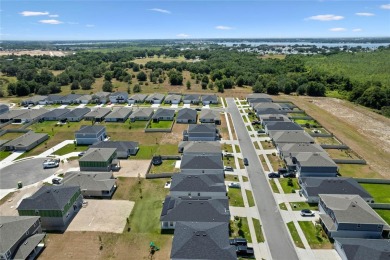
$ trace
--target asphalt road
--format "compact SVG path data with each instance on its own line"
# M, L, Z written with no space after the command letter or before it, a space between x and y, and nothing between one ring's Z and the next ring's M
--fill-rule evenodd
M287 227L284 223L273 195L270 187L268 183L268 179L264 173L252 142L244 123L233 98L226 98L228 106L227 110L231 115L243 157L248 158L249 164L246 168L249 177L257 207L261 218L263 231L265 235L270 251L273 260L292 260L299 259L288 233Z
M43 161L48 158L34 158L36 159L25 160L8 166L0 170L0 189L4 189L17 188L18 181L22 181L24 186L36 183L43 180L47 178L56 172L59 168L43 169L42 165Z

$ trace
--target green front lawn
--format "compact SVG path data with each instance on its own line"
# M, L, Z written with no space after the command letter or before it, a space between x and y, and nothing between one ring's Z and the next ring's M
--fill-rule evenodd
M310 124L310 126L315 127L320 127L320 125L314 120L309 120L299 119L295 119L294 122L300 125Z
M238 182L239 180L237 175L231 175L225 174L225 181L227 181Z
M130 129L133 130L140 129L144 129L146 126L148 121L140 121L130 122L129 120L129 123L125 122L124 125L127 125L128 128L130 125Z
M297 211L299 211L303 209L318 210L318 204L314 203L309 203L311 204L304 202L290 202L290 203L292 210ZM295 208L294 206L295 204Z
M148 127L148 128L157 129L171 129L172 126L174 122L172 121L163 121L155 122L151 121Z
M237 188L229 188L228 193L229 200L229 204L230 206L239 207L244 207L244 203L241 192L241 189Z
M368 192L373 196L375 202L378 203L390 203L390 184L374 184L364 183L360 183L361 186Z
M234 157L225 157L224 155L223 160L224 167L225 166L230 166L234 169L236 169L236 167Z
M254 142L253 142L255 149L259 150L260 149L259 145L257 141L256 141Z
M280 203L279 206L280 209L283 210L287 210L286 204L284 203Z
M246 192L247 197L248 201L249 207L251 207L255 206L254 197L253 199L252 191L248 190L245 190Z
M300 189L297 178L291 178L292 183L292 186L289 186L289 180L290 178L280 178L279 181L284 192L285 193L293 193L293 191Z
M301 239L293 222L289 222L288 221L287 226L292 237L294 242L297 247L304 248L304 246Z
M265 242L264 233L263 235L262 227L260 223L260 220L253 218L252 218L255 231L257 240L258 244L259 243Z
M174 173L179 172L179 169L175 167L176 160L163 160L161 165L156 166L154 165L153 164L150 170L150 173L154 174L161 173Z
M299 224L309 244L312 249L330 249L332 248L332 244L329 240L326 234L323 230L320 224L315 226L314 225L311 221L298 221Z
M233 153L233 150L232 145L228 144L223 144L222 147L223 150L228 153Z
M61 156L70 153L75 152L79 152L84 151L88 149L88 146L78 146L74 144L69 144L65 146L54 152L55 155L59 155Z
M0 151L0 161L4 159L10 155L11 154L13 153L9 151Z
M230 223L230 237L235 238L239 237L247 239L247 240L250 244L252 242L251 235L249 230L248 221L246 217L235 217Z
M380 209L375 209L375 210L387 223L388 224L390 225L390 210Z
M235 145L236 153L240 153L241 152L240 147L239 145Z

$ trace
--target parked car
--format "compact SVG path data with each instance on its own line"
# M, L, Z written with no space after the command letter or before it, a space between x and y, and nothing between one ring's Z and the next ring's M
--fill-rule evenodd
M241 188L240 183L234 182L231 183L230 184L229 182L228 187L233 188Z
M155 165L161 165L162 163L162 157L160 156L153 156L152 160L152 164Z
M244 158L243 161L244 165L247 166L249 165L249 162L247 158Z
M261 134L266 132L264 131L266 130L260 129L256 131L258 132L257 133Z
M279 168L278 171L278 173L282 175L289 172L288 169L284 168Z
M235 238L233 239L229 239L229 241L230 245L241 246L247 246L247 239L243 238Z
M201 111L203 109L199 108L194 109L197 111Z
M268 174L268 177L271 178L280 178L280 174L279 174L275 172L272 172Z
M302 215L300 216L314 216L315 215L314 212L310 211L312 210L306 209L302 209L300 214Z
M226 171L233 171L233 167L229 166L225 166L224 169Z
M284 176L282 177L287 178L296 178L296 174L293 172L289 172L282 175Z
M43 163L43 169L50 168L54 168L59 166L59 164L60 160L58 159L47 159L49 160L45 160Z
M79 157L83 156L86 152L87 151L83 151L78 154Z
M234 155L230 153L225 153L224 156L227 157L234 157Z
M254 257L254 251L252 247L242 246L238 246L237 245L236 250L237 257L243 257L250 258Z
M260 124L260 121L255 120L251 122L252 125L256 125Z
M58 177L52 179L52 184L60 185L62 180L61 178L56 178Z

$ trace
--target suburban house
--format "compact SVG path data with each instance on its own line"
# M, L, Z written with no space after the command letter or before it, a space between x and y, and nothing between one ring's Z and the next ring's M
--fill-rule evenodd
M354 195L358 195L364 200L368 203L373 203L374 201L373 197L353 178L333 177L325 178L327 177L300 177L299 180L299 184L301 188L300 192L306 199L308 203L319 203L319 194L327 194Z
M39 102L43 101L48 97L46 96L39 95L35 95L31 97L29 97L29 98L22 101L21 104L24 105L35 105L39 104Z
M44 117L45 114L49 112L49 110L41 108L37 109L28 109L26 113L23 113L17 116L13 119L13 123L18 123L22 124L31 122L35 120L38 120Z
M71 104L78 103L75 101L83 95L80 94L70 94L63 96L63 98L61 100L61 104Z
M130 115L132 111L132 108L128 107L119 107L121 108L116 108L105 117L105 121L108 122L125 122L128 118Z
M183 131L183 141L214 141L219 140L219 132L215 125L213 124L194 124L188 126L188 130Z
M175 198L167 195L164 202L160 218L161 224L161 229L175 229L176 222L221 222L228 223L230 219L230 214L229 210L228 199L214 199L207 197L198 197L194 198L190 197Z
M254 93L252 94L248 94L246 98L248 103L258 103L269 102L273 102L273 101L270 95L262 93Z
M62 95L54 94L49 94L46 98L39 101L38 103L41 105L56 104L60 104L62 99L63 99L63 97Z
M19 259L35 259L45 247L44 240L46 234L42 232L40 218L36 216L0 216L0 259L4 260Z
M183 141L179 143L178 147L178 151L179 153L188 154L192 154L213 155L222 155L221 146L221 144L217 141Z
M136 155L139 149L139 144L138 142L126 141L102 141L104 142L99 142L92 145L88 148L115 148L116 150L117 158L120 159L126 159L131 155Z
M293 122L264 122L265 126L264 129L266 134L268 134L273 131L304 131L304 129L300 126L297 124Z
M127 101L128 103L129 104L144 103L146 98L147 98L148 95L144 94L135 94L130 97L129 97Z
M156 93L149 95L145 100L145 102L153 104L162 104L163 101L165 96L164 94Z
M349 238L336 238L334 241L334 247L337 252L342 260L364 260L368 259L383 260L387 260L390 258L389 253L390 243L390 239L371 239Z
M258 110L256 109L266 109L270 108L273 109L282 110L282 108L279 104L271 102L262 102L258 103L252 102L250 105L253 110L256 111Z
M229 230L228 223L224 222L213 222L209 223L205 222L200 223L196 222L177 222L174 233L170 258L172 260L195 259L200 259L217 260L221 259L228 260L236 260L237 258L235 246L229 244Z
M112 104L121 103L119 104L126 103L128 99L128 93L126 92L114 92L110 94L108 98L109 98L109 100Z
M62 116L69 112L70 110L66 108L56 108L58 109L54 109L44 114L43 119L43 120L48 121L58 121L62 119Z
M278 146L287 143L310 143L314 144L314 139L307 133L303 131L277 131L275 132L271 132L270 135L269 135L273 143L278 151L280 151L279 150Z
M92 95L92 102L95 103L100 104L104 104L108 102L109 95L112 93L108 92L97 92Z
M5 113L9 111L9 106L4 104L0 104L0 114L1 114Z
M100 107L93 109L91 112L87 113L84 117L85 120L97 122L103 122L105 117L111 112L111 109L109 108L105 108Z
M279 153L281 158L283 159L288 157L295 156L299 153L303 152L318 153L326 152L319 144L305 143L284 143L279 145Z
M19 109L17 110L10 110L7 112L0 114L0 123L4 123L10 121L12 121L17 117L23 114L28 112L30 110L24 109Z
M140 121L146 121L150 120L154 112L154 109L152 108L140 108L135 110L134 110L132 114L131 114L129 118L130 118L131 122Z
M174 119L175 114L175 110L172 109L158 108L154 114L153 114L152 118L153 122L166 121L173 121Z
M94 125L90 126L82 125L79 130L75 132L75 136L76 142L79 145L91 145L97 142L103 141L106 137L106 129L104 126Z
M119 169L120 165L119 160L117 160L116 148L89 148L83 156L79 160L80 171L110 171Z
M11 141L7 142L4 146L6 151L28 151L47 140L49 138L48 134L44 133L35 133L32 131L30 131L25 134Z
M259 117L258 117L260 121L262 126L263 126L268 122L291 122L291 121L286 115L280 114L267 114L263 115L259 115Z
M187 196L190 197L201 197L222 198L226 198L227 194L223 175L213 174L193 175L189 175L175 174L172 178L170 189L170 196L179 198Z
M81 191L82 196L85 198L106 198L110 199L114 193L116 189L116 181L114 177L112 172L84 172L77 171L73 172L67 172L61 182L65 186L79 186Z
M200 100L200 95L198 94L187 94L183 96L183 103L186 104L199 104Z
M256 116L259 117L262 115L267 114L267 115L269 114L273 114L275 115L280 114L287 115L288 112L286 111L274 108L259 108L255 110Z
M195 124L197 123L197 111L193 109L187 108L182 108L184 109L180 109L177 114L176 123Z
M201 100L203 105L216 104L218 104L219 103L217 95L213 94L206 94L208 95L203 95L201 96Z
M336 177L338 173L338 167L336 163L331 159L327 153L308 153L302 152L304 153L299 153L295 156L287 157L285 159L287 165L290 170L296 170L297 174L301 177ZM295 169L293 168L295 164Z
M62 115L61 119L62 121L77 122L81 121L87 113L88 113L92 110L89 108L86 107L82 108L76 108L63 115Z
M87 104L91 102L92 100L92 95L85 94L87 95L82 95L79 97L75 99L74 103L83 104Z
M73 218L82 206L83 198L79 186L56 186L44 185L30 197L23 199L17 208L18 212L20 216L40 216L42 228L43 230L52 231L65 231Z
M217 111L210 109L203 109L200 114L199 119L200 122L203 123L216 123L214 124L219 125L221 124L220 113Z
M387 226L386 222L358 195L338 195L320 194L319 199L320 223L329 237L333 239L336 238L367 238L374 239L382 238L382 236L389 236L388 231L383 231Z
M221 155L216 154L216 155L191 154L184 154L182 157L180 167L182 174L219 174L224 175L224 167Z
M182 97L181 95L177 94L168 94L165 98L164 103L167 104L180 104Z

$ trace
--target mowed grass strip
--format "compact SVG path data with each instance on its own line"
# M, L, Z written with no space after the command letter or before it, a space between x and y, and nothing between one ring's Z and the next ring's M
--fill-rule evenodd
M9 151L0 151L0 161L6 158L11 154L13 153Z
M375 203L390 203L390 184L378 184L364 183L360 183L361 186L368 192L373 196Z
M287 225L288 228L294 242L297 247L304 248L304 246L301 239L293 222L288 222Z
M245 190L246 192L247 197L248 201L249 207L251 207L255 206L255 202L252 194L252 191L249 190Z
M386 221L389 226L390 224L390 210L382 209L375 209L375 210L383 219L384 220Z
M75 152L79 152L87 150L89 146L78 146L74 144L69 144L65 146L54 152L55 155L59 155L61 156L70 153Z
M369 165L349 164L338 164L339 169L339 173L340 173L342 177L366 178L383 178L383 176L382 176L372 169Z
M255 218L252 218L253 223L256 235L257 241L259 243L265 242L264 233L263 235L262 226L260 223L260 220Z
M269 182L271 186L272 191L275 193L279 193L278 187L277 186L274 180L275 179L270 179Z
M332 244L320 225L314 226L314 224L310 221L298 221L299 224L309 244L312 249L330 249L332 248Z

